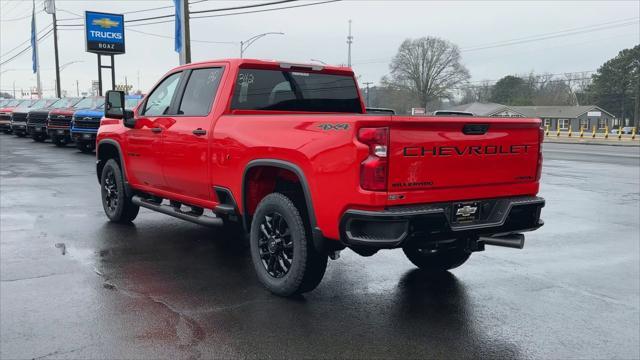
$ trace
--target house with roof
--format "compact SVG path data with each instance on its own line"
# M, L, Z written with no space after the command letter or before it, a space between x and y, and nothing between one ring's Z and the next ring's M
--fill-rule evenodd
M512 107L496 103L486 103L472 102L474 103L463 104L455 106L448 110L460 111L472 113L476 116L491 117L524 117L524 115L514 111Z
M548 128L552 131L560 130L567 131L570 129L575 132L579 132L581 127L590 132L595 125L596 131L603 132L606 127L612 128L614 126L618 125L618 121L613 114L595 105L569 106L511 106L495 103L481 103L475 102L455 106L447 110L463 111L472 113L476 116L495 117L527 117L540 118L543 122L543 127Z
M618 125L615 116L600 107L593 105L584 105L582 106L513 106L511 108L527 117L535 117L543 120L543 126L553 131L557 130L579 132L582 128L586 131L590 131L595 127L597 131L602 132L606 129Z

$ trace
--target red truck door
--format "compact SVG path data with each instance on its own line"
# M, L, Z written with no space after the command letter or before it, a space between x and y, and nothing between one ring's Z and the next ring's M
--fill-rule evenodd
M166 187L162 171L162 132L175 120L169 111L171 103L179 83L182 72L178 72L170 75L160 82L149 95L144 105L139 110L135 128L126 132L127 142L127 157L129 175L133 181L142 185L149 186L160 189Z
M185 71L185 80L181 86L176 102L177 113L174 123L163 131L163 172L167 191L203 200L211 200L213 191L211 185L209 142L211 136L213 117L212 107L223 70L221 67L211 67L189 70Z

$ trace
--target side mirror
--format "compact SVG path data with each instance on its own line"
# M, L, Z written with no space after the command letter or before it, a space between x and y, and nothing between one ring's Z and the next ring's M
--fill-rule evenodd
M111 90L106 92L105 107L105 117L110 118L118 119L122 119L125 127L131 128L135 127L136 120L135 120L133 111L125 109L125 105L124 92Z
M107 91L105 101L105 117L110 118L119 119L123 119L124 113L124 103L125 105L124 96L124 92L120 91Z

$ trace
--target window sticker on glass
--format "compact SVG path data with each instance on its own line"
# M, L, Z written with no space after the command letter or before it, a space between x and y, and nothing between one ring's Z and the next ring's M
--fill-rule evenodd
M303 76L308 77L309 75L309 73L297 72L292 72L290 73L294 76Z
M254 75L250 73L240 73L239 76L239 83L244 86L244 85L248 85L253 83L254 81Z

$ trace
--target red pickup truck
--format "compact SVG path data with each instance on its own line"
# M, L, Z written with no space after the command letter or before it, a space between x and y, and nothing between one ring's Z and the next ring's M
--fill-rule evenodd
M335 259L346 246L362 256L371 256L381 249L402 248L408 259L424 271L445 271L463 264L472 252L484 250L485 244L521 248L524 242L523 232L541 227L540 212L545 200L537 196L542 163L541 146L543 135L539 118L487 118L456 116L411 117L380 113L368 115L351 68L241 59L194 63L176 68L165 75L133 111L124 109L124 93L108 91L104 116L97 137L97 171L105 213L112 222L131 222L143 207L203 225L228 226L248 234L250 252L258 278L273 293L285 296L311 291L321 282L329 258Z

